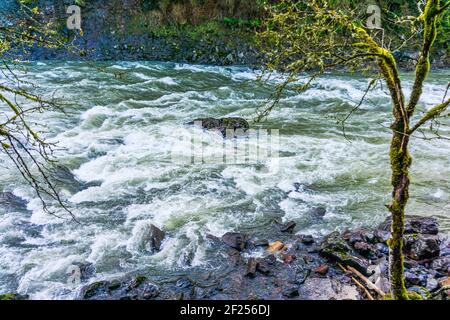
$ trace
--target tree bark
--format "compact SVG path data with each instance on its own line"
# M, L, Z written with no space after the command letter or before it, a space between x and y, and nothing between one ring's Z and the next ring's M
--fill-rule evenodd
M404 279L404 269L403 244L405 208L409 198L409 188L410 182L409 173L409 169L411 165L411 157L408 150L409 137L405 136L401 131L395 131L392 140L390 153L391 157L393 196L392 204L389 207L392 217L392 221L391 230L392 234L388 243L390 248L389 259L390 265L389 272L391 287L391 292L395 300L406 300L408 297Z

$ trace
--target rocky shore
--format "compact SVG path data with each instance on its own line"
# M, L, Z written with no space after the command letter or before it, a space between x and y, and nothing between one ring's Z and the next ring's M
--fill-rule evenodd
M360 300L373 298L378 299L387 299L378 293L389 293L388 268L388 248L386 242L390 235L389 219L373 230L363 228L333 233L322 239L316 239L308 235L295 234L295 223L274 224L278 234L277 240L260 239L240 233L226 233L221 238L207 234L208 246L212 247L218 256L227 255L227 265L220 268L199 274L183 275L178 278L161 280L156 277L141 275L128 275L121 278L96 281L86 285L80 290L79 299L95 300L100 299L182 299L190 300L215 299L298 299L321 300ZM429 299L450 299L450 243L446 237L439 235L438 226L436 219L408 215L405 238L405 275L408 290L417 294L416 298ZM373 284L373 289L364 282L364 277ZM149 237L150 243L156 239Z
M286 223L274 222L272 226L273 230L273 239L265 239L237 232L230 232L218 237L214 235L205 235L207 248L216 255L218 263L215 268L187 271L176 276L167 277L145 272L145 267L138 273L128 274L121 277L98 280L95 268L91 263L80 263L81 280L84 284L77 294L77 299L86 300L181 300L263 299L267 300L290 299L315 300L346 300L387 299L389 290L388 271L388 246L390 218L374 229L359 228L342 232L334 232L323 238L315 238L309 235L295 234L296 223L292 221ZM405 277L408 290L421 299L450 299L450 242L447 236L440 234L436 219L409 215L406 219L405 246ZM149 225L144 244L150 252L158 252L167 234L153 225ZM0 198L0 206L19 205L24 209L20 199L8 193L3 193ZM24 300L30 297L17 293L0 294L0 300Z

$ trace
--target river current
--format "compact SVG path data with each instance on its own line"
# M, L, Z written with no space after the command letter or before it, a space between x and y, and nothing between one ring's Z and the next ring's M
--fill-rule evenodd
M344 117L362 97L369 81L361 75L330 74L316 81L311 89L303 93L287 90L267 120L258 124L251 123L257 108L265 104L277 81L257 82L259 71L244 67L217 67L145 62L118 62L93 65L79 62L40 62L27 65L27 73L20 76L39 86L37 90L45 96L55 95L64 102L66 113L49 112L32 116L49 140L58 143L57 157L61 165L71 170L77 180L85 185L84 189L75 187L78 181L67 180L61 191L80 223L56 218L45 213L28 185L21 180L4 155L0 155L0 190L12 192L28 201L27 211L0 209L0 293L14 291L28 294L34 299L69 299L75 297L79 288L67 285L67 272L72 264L89 262L95 266L97 280L141 270L154 274L167 275L214 269L217 258L214 251L207 248L206 235L220 236L229 231L247 232L272 241L273 220L297 222L295 232L320 236L332 231L361 226L375 226L386 218L391 189L388 152L390 137L391 105L384 87L368 93L367 99L346 123L346 137L334 117ZM179 132L203 134L203 155L215 154L224 144L222 135L185 124L195 118L239 116L249 120L252 127L279 130L277 171L270 160L253 163L206 163L180 164L171 158L174 144L179 152L192 151L191 143L179 143ZM438 217L443 232L450 232L450 140L420 140L420 135L411 142L413 159L411 197L408 214ZM433 73L425 88L420 109L424 110L441 102L450 74L447 70ZM154 254L142 249L145 231L151 223L168 233L160 251ZM450 136L450 121L442 120L441 134ZM404 74L405 92L410 93L412 75ZM313 214L318 208L327 209L323 218ZM245 143L245 139L230 139L237 144Z

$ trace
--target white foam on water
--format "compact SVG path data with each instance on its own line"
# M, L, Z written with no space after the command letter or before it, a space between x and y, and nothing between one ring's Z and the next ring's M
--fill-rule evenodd
M257 107L263 105L273 85L283 80L284 75L278 73L267 83L252 82L262 73L243 67L215 67L173 64L120 62L106 67L111 71L125 71L125 83L109 74L81 64L57 65L39 65L39 72L30 71L29 77L39 80L45 89L50 89L64 77L61 90L76 106L69 121L55 113L36 115L35 120L49 125L49 131L56 130L52 139L65 149L55 153L71 168L77 179L95 184L67 195L74 212L83 223L79 225L47 215L27 185L17 179L17 174L9 168L0 167L2 178L0 186L29 201L28 208L31 212L0 212L0 276L14 274L19 281L19 292L31 294L32 299L44 298L57 299L75 296L76 290L67 287L65 273L69 264L88 261L95 265L98 273L95 279L112 277L146 267L168 273L199 266L207 268L216 257L208 256L205 236L209 234L219 237L228 232L251 228L273 218L271 211L275 211L283 221L296 220L299 233L318 235L356 225L373 225L383 220L386 213L383 206L390 197L388 146L391 132L380 124L389 125L390 107L386 93L377 89L367 95L370 100L348 122L351 144L342 135L341 129L323 115L330 110L344 114L361 98L368 83L367 79L329 74L302 95L290 89L271 114L267 126L280 130L279 159L264 159L254 163L226 163L211 161L221 155L223 145L242 145L246 140L224 140L220 134L185 125L189 121L201 117L245 116L251 119ZM444 178L449 175L449 142L425 141L414 139L413 200L410 207L412 213L438 210L427 205L427 193L447 211L450 186ZM165 231L167 235L159 252L154 254L141 249L149 223ZM182 137L195 135L203 136L203 155L207 164L174 162L173 155L184 157L191 154L193 142ZM423 109L441 101L446 76L426 86L423 97ZM320 220L311 215L311 209L324 206L327 214ZM5 242L23 239L22 244L37 246L33 248L7 246ZM39 236L31 238L26 231L32 227L40 227ZM6 286L0 281L0 291L15 290ZM405 90L410 93L411 81L404 81ZM260 143L262 150L270 150L270 144ZM56 212L68 218L67 214L55 206ZM17 221L24 221L31 224L19 227ZM258 251L249 256L258 256Z

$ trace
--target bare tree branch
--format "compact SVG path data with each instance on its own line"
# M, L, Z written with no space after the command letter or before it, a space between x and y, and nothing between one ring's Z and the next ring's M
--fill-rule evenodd
M409 134L413 133L419 128L429 121L438 117L444 112L445 112L450 104L450 99L448 99L448 100L432 108L421 118L417 124L412 127L413 128L409 130Z

